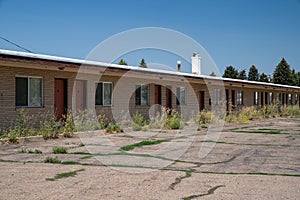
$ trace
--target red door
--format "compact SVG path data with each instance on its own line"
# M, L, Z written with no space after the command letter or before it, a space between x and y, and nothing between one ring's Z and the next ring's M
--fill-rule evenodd
M199 111L202 111L204 108L204 102L205 98L204 95L204 91L200 91L199 96Z
M155 103L154 101L155 107L155 114L160 114L161 112L161 85L155 85Z
M63 79L55 79L54 98L54 110L56 117L56 118L58 121L62 120L63 116L64 113L65 115L66 109L66 87L65 82L67 82Z
M170 88L168 87L166 87L166 109L172 109L172 93Z
M85 82L81 80L76 80L75 93L76 91L76 109L77 111L82 110L85 108L85 104L84 97L85 97L84 90Z

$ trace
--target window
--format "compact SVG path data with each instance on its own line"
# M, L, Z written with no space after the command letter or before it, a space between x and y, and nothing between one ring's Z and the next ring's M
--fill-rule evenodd
M186 105L186 88L184 87L177 87L176 90L176 97L177 97L176 101L176 105Z
M220 104L221 98L221 89L214 89L215 95L215 104L218 105Z
M30 77L16 77L16 106L19 107L42 107L43 103L42 102L42 78Z
M149 89L148 85L140 84L142 85L136 85L135 97L136 99L136 105L141 106L145 106L149 105L148 102L148 93Z
M95 104L98 105L107 106L111 106L112 104L112 83L110 82L100 82L96 84Z
M243 91L242 90L238 90L237 95L237 104L239 105L243 105Z
M259 96L258 92L254 92L254 105L258 105L259 99L259 97L258 94Z
M292 103L292 94L288 94L288 104L291 105Z
M269 104L272 104L273 102L273 93L270 92L269 95Z
M298 94L295 94L295 105L299 104L298 103Z

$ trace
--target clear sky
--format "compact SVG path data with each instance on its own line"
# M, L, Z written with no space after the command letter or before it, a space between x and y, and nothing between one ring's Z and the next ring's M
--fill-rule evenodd
M300 71L300 0L205 0L168 1L158 0L111 0L107 1L47 0L0 0L0 35L34 52L53 55L84 59L94 47L104 40L115 34L130 29L142 27L162 27L176 30L191 37L204 47L211 56L222 74L226 66L231 65L238 69L248 69L253 63L260 71L270 75L283 56L295 71ZM14 46L0 39L0 48L4 49L21 50ZM153 62L162 63L167 62L154 58L150 53L143 56L147 62ZM128 64L135 65L141 58L128 57ZM169 60L169 65L176 65L176 60Z

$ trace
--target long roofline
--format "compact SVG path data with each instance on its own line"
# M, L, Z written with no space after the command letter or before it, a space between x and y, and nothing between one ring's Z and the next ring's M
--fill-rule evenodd
M215 80L220 81L236 82L239 83L250 84L261 85L273 87L281 87L293 89L300 89L300 87L279 84L260 82L256 81L252 81L237 79L226 78L220 77L216 77L205 75L199 75L188 73L172 71L163 70L147 68L143 68L136 66L128 66L115 64L96 61L85 60L65 57L53 56L49 55L32 53L17 51L10 50L0 49L0 55L4 55L20 57L28 58L33 59L38 59L52 61L67 63L79 64L82 65L91 65L95 66L108 67L122 69L140 71L145 72L149 72L161 74L165 74L181 76L195 78L199 78Z

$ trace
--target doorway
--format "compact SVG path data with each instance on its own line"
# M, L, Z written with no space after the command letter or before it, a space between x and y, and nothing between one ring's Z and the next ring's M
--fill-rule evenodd
M202 111L205 107L204 100L205 102L205 92L204 91L200 91L199 94L199 111Z
M76 111L81 111L85 109L86 107L86 99L85 101L86 93L86 81L82 80L76 80L75 85L76 102Z
M57 78L55 79L54 94L54 111L56 118L57 121L61 121L63 119L63 115L66 114L67 108L67 79L61 79Z
M161 114L161 85L155 85L155 89L154 90L155 92L154 97L155 111L155 115L157 114Z

